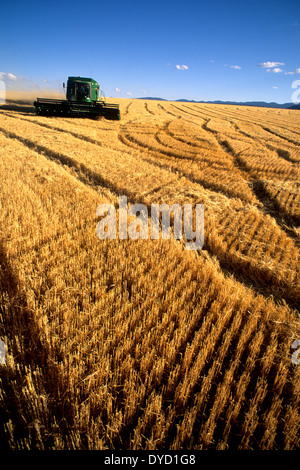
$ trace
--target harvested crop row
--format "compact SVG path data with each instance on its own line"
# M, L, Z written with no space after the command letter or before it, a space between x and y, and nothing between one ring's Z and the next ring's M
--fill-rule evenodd
M299 180L299 169L289 162L280 158L276 152L263 150L261 148L253 152L253 149L247 149L237 157L243 166L250 174L252 178L266 179L283 180L287 179L297 181Z
M19 139L26 145L30 147L36 147L41 153L45 152L49 157L57 160L64 165L68 165L78 171L82 171L91 179L92 183L106 185L111 189L122 194L122 188L126 189L126 194L130 197L134 197L137 192L139 192L142 185L144 191L154 189L160 184L168 184L172 181L176 181L176 176L154 167L138 158L127 154L123 155L119 152L106 148L101 147L88 142L80 141L80 147L77 139L71 136L33 124L24 122L18 128L16 133L15 124L13 119L6 117L1 122L1 127L7 134Z
M237 197L250 202L254 201L255 197L240 170L235 164L234 159L221 149L207 148L201 149L200 144L197 152L186 154L186 151L179 151L181 144L177 145L178 151L175 153L172 147L157 145L154 135L151 142L148 136L138 134L137 135L128 130L120 133L119 138L127 147L131 147L141 151L141 158L146 159L150 162L179 173L184 176L202 185L206 188L222 192L231 197ZM159 133L159 144L163 144ZM162 140L166 140L166 135ZM167 138L169 143L171 138Z
M298 252L293 242L278 226L273 219L252 205L233 200L158 166L159 158L148 152L149 162L145 162L142 150L127 149L112 131L103 148L99 144L107 129L100 120L98 130L95 121L85 131L83 123L74 124L78 137L70 135L71 123L66 120L66 133L24 122L16 129L16 119L2 117L0 172L2 176L1 211L2 242L1 247L1 334L8 347L7 374L1 371L1 407L5 418L1 437L13 449L97 449L264 448L299 448L299 418L298 369L290 364L290 344L300 333L296 314L281 299L295 299L298 291ZM97 240L95 210L101 202L117 203L117 195L129 193L136 202L153 203L204 203L206 208L205 220L205 248L219 260L222 267L203 250L197 254L184 250L182 245L174 240ZM139 102L126 103L126 126L137 125L138 132L156 133L160 120ZM247 288L237 278L248 284L258 279L265 295L272 293L279 303L254 294L253 289ZM40 120L64 128L64 120ZM94 131L97 143L85 142L81 135L92 137ZM164 165L169 161L171 167L172 156L159 156ZM222 269L229 270L235 277L225 278ZM187 140L197 135L196 124ZM176 130L181 139L180 124L176 119ZM199 122L197 115L189 117L189 121ZM234 161L233 155L227 154L227 161ZM140 186L135 174L139 169ZM155 105L148 107L155 114Z
M252 246L248 244L244 247L242 252L235 250L228 251L228 228L224 229L220 226L222 239L218 233L219 222L218 218L223 204L231 208L226 216L229 225L234 213L238 214L240 203L220 199L220 207L216 209L211 199L210 193L201 189L198 185L184 178L179 179L177 175L144 162L140 159L125 157L115 152L107 153L109 149L102 149L90 143L82 142L80 150L77 149L77 143L75 137L58 134L54 131L30 124L24 123L24 127L19 128L18 132L26 142L32 135L32 140L43 144L43 150L51 148L50 159L56 151L56 158L63 163L69 161L71 155L71 168L77 168L79 173L83 171L87 178L90 178L93 185L105 186L119 194L126 194L133 200L150 204L161 201L161 194L166 194L166 199L171 189L172 203L183 202L179 195L182 188L191 188L196 196L185 198L184 203L196 202L205 204L206 213L207 241L207 249L218 256L224 265L231 270L239 266L239 271L253 282L257 283L257 279L261 279L261 284L264 288L270 285L271 292L279 287L286 300L295 299L297 287L294 283L293 269L282 286L283 278L279 273L286 260L278 262L278 252L273 251L269 253L261 252L262 257L259 265L254 258L247 256L247 252ZM288 251L294 259L298 260L298 251L291 240L287 239L284 233L273 225L271 219L266 219L265 223L255 235L251 243L258 247L265 238L265 229L271 234L276 230L277 236L284 237L287 243ZM12 127L12 119L6 118L4 122L9 132ZM67 154L66 158L58 153L63 142ZM239 223L243 226L243 216ZM268 268L270 261L272 268ZM247 231L250 227L245 225ZM119 180L122 173L122 181ZM272 261L275 256L276 262Z
M5 438L13 449L103 449L107 448L148 449L191 447L210 448L218 434L224 434L223 447L235 438L235 446L245 440L245 446L257 442L255 431L250 435L247 427L239 437L244 421L230 414L226 422L221 419L234 393L236 380L246 374L252 375L251 384L229 404L243 407L243 413L254 414L251 398L259 393L260 381L258 371L271 363L284 373L286 387L274 387L273 375L265 375L268 387L275 390L271 402L260 403L260 416L272 419L272 402L281 403L281 410L293 397L296 377L287 360L289 334L294 334L294 314L286 307L276 307L273 301L255 297L252 292L233 280L225 279L216 263L183 250L178 243L170 241L122 241L100 242L95 236L94 205L106 200L68 174L65 170L16 141L1 137L4 158L1 159L1 174L14 174L14 179L7 178L5 197L7 214L1 221L1 225L14 227L3 241L6 264L1 274L14 277L18 290L5 284L1 275L2 294L5 299L2 312L2 332L8 346L7 367L10 373L2 376L1 406L5 413ZM34 227L44 243L35 249L15 249L14 241L32 237ZM274 436L277 445L284 445L281 439L282 424L278 423ZM229 438L224 427L227 422L235 427ZM286 433L292 448L298 445L292 434ZM234 363L236 341L240 359ZM227 370L229 364L235 379L231 380ZM263 354L273 345L274 355ZM13 224L19 218L19 235ZM218 413L208 412L213 403ZM258 420L259 428L265 426L263 418ZM291 415L286 421L286 427L295 418ZM30 206L39 210L27 213ZM242 360L251 355L253 362ZM48 243L44 231L47 224ZM222 398L223 408L218 407ZM278 338L275 349L274 337Z
M263 186L265 191L268 196L274 203L276 208L278 208L279 212L286 216L289 221L290 219L293 225L300 226L300 199L299 182L295 181L289 181L281 182L271 181L265 180L267 181L263 181Z

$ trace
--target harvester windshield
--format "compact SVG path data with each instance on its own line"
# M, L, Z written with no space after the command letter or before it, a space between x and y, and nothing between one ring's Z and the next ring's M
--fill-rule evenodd
M90 98L90 86L89 84L81 83L75 83L75 88L77 99L79 100L87 98Z
M81 101L91 97L90 94L90 85L89 83L75 82L71 82L68 87L67 93L68 95L68 99L69 99L73 101Z

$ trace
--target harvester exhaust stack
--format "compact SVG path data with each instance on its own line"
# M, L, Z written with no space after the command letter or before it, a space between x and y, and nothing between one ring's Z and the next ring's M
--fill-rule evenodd
M38 115L51 116L66 116L75 115L85 117L96 117L103 116L107 119L116 120L120 120L121 116L120 115L119 105L111 103L107 103L103 96L99 97L100 88L97 82L90 78L81 77L68 77L66 96L66 100L51 99L45 98L38 98L34 102L34 106ZM63 87L65 90L65 83L63 83Z

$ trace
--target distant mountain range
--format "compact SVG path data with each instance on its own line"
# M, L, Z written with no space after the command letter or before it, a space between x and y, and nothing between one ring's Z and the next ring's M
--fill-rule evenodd
M169 101L183 102L192 103L217 104L230 105L243 106L266 107L270 108L287 109L300 109L300 104L296 105L292 103L285 103L281 104L274 102L252 101L246 102L224 101L217 100L215 101L198 101L185 99L171 100L167 100L162 98L156 97L142 97L138 99L146 100Z

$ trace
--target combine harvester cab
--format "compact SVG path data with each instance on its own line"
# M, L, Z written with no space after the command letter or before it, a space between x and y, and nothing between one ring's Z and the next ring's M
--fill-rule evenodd
M70 116L72 115L84 117L98 117L103 116L107 119L118 120L121 118L118 104L107 103L104 97L99 98L100 89L99 84L94 80L90 78L80 77L68 77L66 96L66 100L51 99L45 98L38 98L34 102L34 106L38 115L53 116Z

